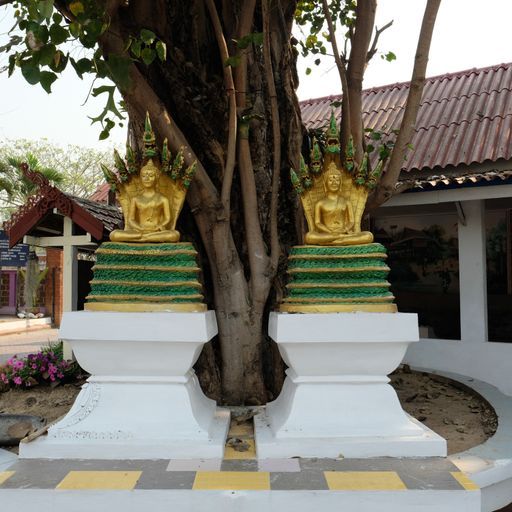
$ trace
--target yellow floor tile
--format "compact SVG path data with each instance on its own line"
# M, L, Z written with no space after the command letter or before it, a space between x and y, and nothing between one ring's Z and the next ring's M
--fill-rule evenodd
M11 477L16 472L12 471L2 471L4 472L0 472L0 485L1 485Z
M268 472L248 472L223 471L219 472L197 472L193 487L194 490L270 490L270 477Z
M134 488L142 473L141 471L70 471L64 479L58 484L57 489L71 489L75 490L86 489L130 490Z
M330 490L406 490L406 487L396 472L390 471L343 472L325 471L324 473L328 486Z
M254 433L253 424L246 422L239 424L235 421L233 421L230 426L229 433L229 437L245 437L243 436L253 437Z
M254 459L256 458L255 443L254 439L243 439L243 441L249 445L249 449L246 451L237 451L231 446L227 444L225 448L224 459L229 460L233 460Z
M465 473L461 472L451 472L451 474L459 483L464 489L469 490L477 490L479 489L478 485L473 482Z

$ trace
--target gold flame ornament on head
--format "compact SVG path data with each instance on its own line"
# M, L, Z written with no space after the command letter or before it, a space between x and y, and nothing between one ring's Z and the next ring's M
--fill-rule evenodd
M292 183L301 200L308 226L308 231L305 236L306 245L335 246L367 244L373 242L372 232L361 231L361 223L369 191L376 187L382 171L382 162L379 162L374 171L368 172L368 154L364 155L360 165L355 164L353 143L350 139L345 152L345 167L342 166L339 133L337 129L335 116L332 112L325 140L325 147L322 151L317 140L314 138L308 166L301 155L300 171L291 170Z
M160 157L149 117L146 113L142 158L138 158L134 150L127 146L126 163L116 150L114 154L117 174L102 165L105 178L116 195L122 209L125 222L124 230L114 230L110 235L110 240L116 242L154 243L159 242L179 242L180 234L176 229L176 223L184 202L187 191L195 172L196 162L185 169L182 149L173 158L165 138Z

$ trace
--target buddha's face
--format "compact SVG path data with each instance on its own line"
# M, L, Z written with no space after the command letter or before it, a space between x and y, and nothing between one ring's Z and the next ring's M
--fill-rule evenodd
M140 176L141 182L144 188L154 188L155 186L157 175L157 171L154 167L150 166L151 167L146 166L141 169Z
M325 183L326 187L329 192L336 192L340 189L341 183L341 175L338 173L331 173L327 174Z

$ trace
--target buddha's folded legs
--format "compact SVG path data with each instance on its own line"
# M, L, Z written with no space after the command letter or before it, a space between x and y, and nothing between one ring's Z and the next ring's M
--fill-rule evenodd
M113 230L110 235L110 240L116 242L124 242L141 241L141 232L133 230Z
M167 242L169 243L178 242L180 238L179 232L175 230L167 230L165 231L157 231L148 233L144 233L141 237L141 241L146 242Z
M362 232L342 235L338 234L311 232L306 233L305 242L308 245L356 245L372 243L373 241L373 233L364 231Z

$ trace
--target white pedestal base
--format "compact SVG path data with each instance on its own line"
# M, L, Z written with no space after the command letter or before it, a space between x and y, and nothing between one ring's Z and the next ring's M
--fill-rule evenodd
M78 396L72 408L64 418L50 428L46 437L41 437L30 443L20 443L20 458L141 459L196 458L222 458L229 424L229 410L217 410L215 402L205 396L191 367L195 363L203 345L217 333L214 313L139 313L77 312L65 314L60 336L71 343L79 363L92 374Z
M398 366L409 343L419 339L415 314L359 313L292 315L272 313L269 333L278 344L282 356L289 367L282 392L275 401L267 404L266 411L255 418L255 431L258 458L283 457L375 457L384 456L405 457L446 456L446 441L404 412L386 375Z

